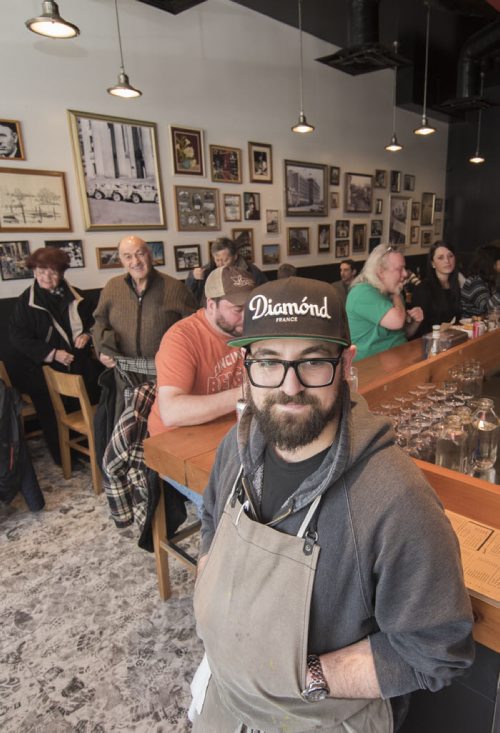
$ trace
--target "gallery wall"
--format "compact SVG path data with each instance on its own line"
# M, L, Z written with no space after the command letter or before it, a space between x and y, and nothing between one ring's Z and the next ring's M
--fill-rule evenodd
M382 242L388 238L390 188L374 189L374 197L383 199L382 215L344 213L345 176L348 172L373 175L376 170L400 170L402 183L405 175L414 176L415 190L399 194L418 202L425 191L444 199L448 125L433 120L438 133L425 140L412 134L419 121L418 115L398 109L397 133L404 150L394 155L383 150L392 133L393 71L386 70L354 78L314 61L336 49L331 45L306 34L303 39L305 113L317 129L310 135L296 135L289 130L298 119L298 31L227 0L211 0L176 16L131 0L119 0L125 67L132 83L143 91L141 99L124 101L107 95L106 89L115 84L120 66L113 0L65 0L59 4L61 15L80 26L81 36L66 41L41 38L25 30L25 19L40 14L40 0L2 0L3 19L0 29L0 57L3 65L1 118L20 120L26 159L15 163L0 162L0 168L9 167L65 172L72 231L23 233L0 230L0 242L27 240L31 251L54 239L82 239L85 267L69 270L68 279L81 288L99 288L120 269L98 269L96 248L113 247L126 232L164 243L166 265L160 269L182 279L187 273L176 271L173 246L200 244L203 262L208 260L208 242L222 235L231 236L231 228L252 227L255 262L265 270L276 266L262 265L262 244L279 244L281 259L302 267L328 264L335 260L335 223L339 218L366 224L369 238L371 219L383 219ZM86 231L67 115L67 109L156 123L159 167L167 229ZM216 186L222 203L222 193L260 192L261 221L224 222L222 209L220 231L178 232L174 195L175 185ZM328 210L326 216L285 217L284 159L340 167L339 186L328 186L328 194L338 192L340 208ZM171 124L201 129L204 141L205 177L174 176L169 128ZM207 153L210 144L241 148L242 184L213 183ZM272 147L273 183L249 183L248 141L264 142ZM309 228L310 254L287 255L287 227ZM15 297L28 285L28 280L1 280L0 298ZM332 224L331 251L318 252L318 224ZM278 209L280 233L266 234L265 209ZM417 255L426 251L419 243L409 245L408 255ZM354 259L364 260L368 251L355 254ZM441 235L433 225L431 238Z

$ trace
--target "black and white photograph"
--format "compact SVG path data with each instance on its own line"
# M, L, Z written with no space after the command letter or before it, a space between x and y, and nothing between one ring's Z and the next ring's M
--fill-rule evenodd
M331 244L331 224L318 224L318 252L330 252Z
M266 209L266 232L269 234L278 234L280 230L279 221L279 211L275 209Z
M224 194L223 200L224 206L224 221L241 221L242 217L241 210L241 194Z
M252 192L244 192L243 197L244 219L247 220L260 220L261 216L260 207L260 194Z
M429 226L433 224L434 220L434 213L435 199L436 197L434 193L424 192L421 199L421 217L420 222L422 226Z
M419 221L420 219L420 202L416 201L413 200L411 206L411 220L414 221Z
M6 160L13 161L25 159L24 153L24 149L21 131L21 125L18 120L0 119L0 160Z
M344 239L349 238L350 234L350 220L337 220L335 224L335 239Z
M305 255L310 253L309 232L309 227L290 227L288 230L288 248L287 252L289 256L298 255Z
M380 188L384 189L387 188L387 170L377 169L376 168L374 176L374 182L373 184L374 188Z
M249 179L251 182L264 183L273 183L272 146L266 143L248 142L249 158Z
M405 174L403 180L403 186L405 191L414 191L415 189L415 182L416 180L414 175L409 174Z
M85 265L82 240L45 240L45 247L55 247L64 251L69 257L70 264L69 265L70 268L83 268Z
M160 266L165 265L164 243L161 241L147 241L146 244L151 254L154 267L155 266Z
M0 172L0 228L5 231L16 232L47 232L70 231L71 227L67 198L64 172L19 168L1 167Z
M370 232L371 236L381 237L383 232L383 220L379 219L376 219L371 221L371 230Z
M231 231L231 237L236 244L239 252L241 255L244 252L253 252L253 228L233 228Z
M330 166L330 185L333 186L339 186L340 184L340 167L336 166Z
M421 246L424 247L429 247L432 245L434 236L433 235L433 231L431 230L423 230L422 228L421 233Z
M366 240L367 232L367 227L366 223L353 223L352 228L352 254L364 252L366 251L367 239Z
M443 210L443 199L437 197L436 196L434 209L436 213L441 213Z
M218 189L214 188L210 188L187 186L175 186L175 195L178 231L214 231L220 229L218 193Z
M399 193L401 190L401 171L397 170L390 170L390 189L391 193Z
M330 195L330 208L333 209L338 209L339 207L339 192L331 192Z
M276 265L280 264L280 244L262 244L262 265Z
M417 244L419 243L420 233L420 227L417 225L411 225L410 228L410 244Z
M335 258L340 259L345 258L349 256L350 243L350 239L338 239L335 243Z
M408 244L409 238L410 204L410 199L402 196L391 196L390 203L389 244L404 245Z
M174 246L175 268L177 272L182 272L191 270L194 268L201 266L201 253L199 244L191 244L189 245L184 245Z
M346 173L345 192L345 211L351 213L371 213L372 209L372 176L367 174L350 173Z
M327 187L328 166L319 164L284 160L284 173L286 189L286 216L327 216L328 212Z
M2 280L6 281L10 280L29 279L33 277L32 270L25 265L25 260L30 253L28 241L6 241L0 243L0 271Z
M377 215L381 215L383 210L383 199L379 198L378 197L375 201L375 207L374 213Z
M164 228L166 224L159 170L155 123L69 110L69 119L86 230Z

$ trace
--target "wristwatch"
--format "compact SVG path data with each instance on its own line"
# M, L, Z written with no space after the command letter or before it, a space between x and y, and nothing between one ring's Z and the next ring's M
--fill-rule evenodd
M330 690L324 676L320 660L318 656L313 654L307 656L307 666L311 676L311 681L305 689L301 693L301 698L307 702L317 702L323 700L330 694Z

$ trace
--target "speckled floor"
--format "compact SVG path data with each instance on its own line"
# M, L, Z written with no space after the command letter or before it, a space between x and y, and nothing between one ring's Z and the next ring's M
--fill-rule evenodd
M153 555L138 548L135 529L117 530L110 517L105 496L94 497L87 464L80 464L70 481L63 480L60 469L53 465L41 442L29 441L36 471L46 500L46 508L35 515L28 511L21 496L8 507L0 505L0 730L4 733L40 733L134 731L141 733L182 733L191 729L186 714L190 699L189 683L203 652L195 634L192 604L193 576L173 559L171 565L174 594L168 602L161 602L157 590Z

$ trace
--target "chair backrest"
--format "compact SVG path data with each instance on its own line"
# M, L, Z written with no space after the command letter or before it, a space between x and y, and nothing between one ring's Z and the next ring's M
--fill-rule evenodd
M4 383L7 387L11 387L12 385L8 374L5 365L3 361L0 361L0 378Z
M81 375L59 372L53 369L49 366L44 366L43 370L49 391L56 413L64 418L67 414L61 395L76 398L80 401L80 405L84 419L91 428L93 424L93 412L83 379Z

